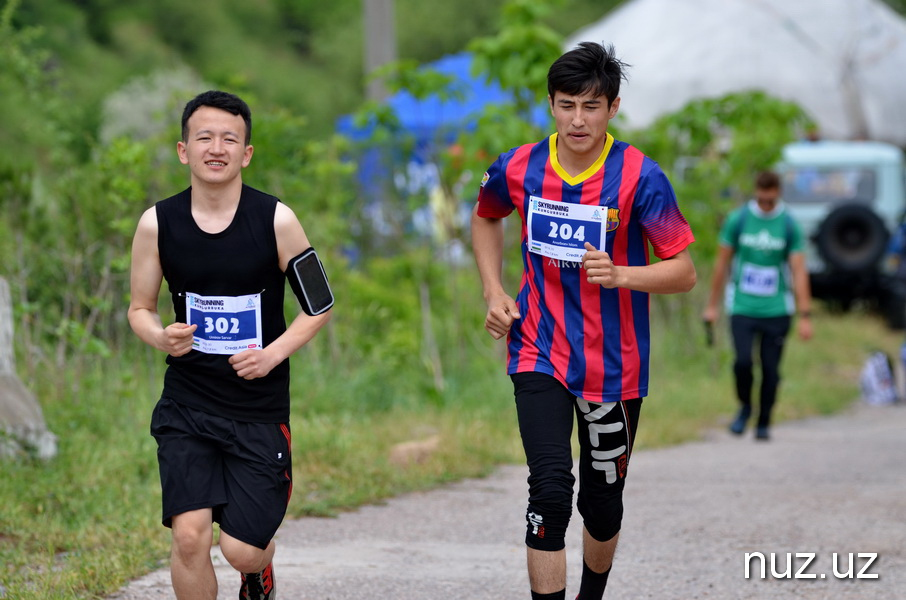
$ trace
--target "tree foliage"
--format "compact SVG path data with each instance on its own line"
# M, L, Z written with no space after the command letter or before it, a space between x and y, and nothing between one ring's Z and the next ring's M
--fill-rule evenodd
M771 168L779 159L784 144L804 135L814 124L798 105L756 91L729 94L722 97L693 100L676 112L663 116L645 130L633 132L631 141L660 164L671 177L684 213L692 226L697 239L696 254L708 260L716 250L717 233L725 215L752 193L754 178L759 171Z
M528 0L510 0L504 7L498 32L494 35L478 38L471 42L469 48L475 55L474 71L483 74L490 80L496 81L513 96L513 105L487 106L478 117L476 129L460 137L459 144L463 150L460 157L451 157L447 165L460 166L466 172L483 172L491 158L508 149L540 138L548 132L547 124L539 124L534 116L539 104L546 105L547 89L547 72L550 64L562 54L563 37L544 23L544 18L563 3L557 0L534 1Z
M757 172L771 167L779 158L780 148L813 125L797 105L770 97L762 92L746 92L692 102L675 113L663 117L644 131L613 131L619 138L634 144L660 163L673 181L682 208L698 240L694 252L699 261L710 262L716 247L717 232L724 215L751 191L751 184ZM547 68L562 52L562 39L544 23L544 16L559 4L554 0L511 0L504 5L499 29L496 34L472 40L468 49L474 53L475 71L498 83L514 97L511 104L486 106L476 117L476 127L462 128L454 144L446 131L438 131L431 150L420 149L420 156L436 165L438 174L435 192L429 199L413 198L430 207L432 218L443 225L447 236L468 243L467 225L458 207L471 204L477 191L477 178L496 155L518 145L539 140L551 132L551 122L539 124L533 114L545 103ZM410 77L394 72L394 89L407 89L417 98L451 93L450 83L424 69ZM380 141L383 146L407 137L390 114L366 108L364 115L387 126L376 130L372 142ZM383 156L398 157L404 164L411 155L398 149ZM680 306L678 310L689 312L690 306Z
M136 78L108 99L99 130L91 133L90 153L83 153L75 138L86 134L59 92L65 86L46 65L48 59L41 28L13 29L11 23L16 1L7 2L0 26L0 56L0 90L11 91L0 102L13 102L22 109L20 122L0 128L27 140L20 154L8 153L0 160L0 186L4 217L0 222L0 250L4 256L0 275L8 277L13 291L22 366L26 379L41 371L57 371L64 365L106 356L134 341L126 321L130 243L139 215L156 201L185 187L188 179L174 152L182 104L204 84L179 69ZM319 240L318 231L338 238L353 195L345 191L351 168L340 160L335 140L314 140L307 130L306 120L283 109L256 113L255 139L263 142L264 151L255 156L266 168L249 170L249 180L288 199L288 203L320 225L310 236Z
M331 356L365 347L379 365L388 339L427 358L416 380L436 393L442 388L443 347L460 348L459 324L472 318L455 298L473 285L470 275L458 276L468 247L467 212L477 192L478 177L501 151L547 136L551 125L532 116L545 102L547 68L561 51L562 34L584 23L573 22L616 2L549 0L467 1L443 8L475 12L460 22L481 21L481 28L460 27L453 17L432 21L409 0L397 2L402 47L411 54L380 72L393 90L407 90L417 97L459 94L446 78L418 64L469 46L478 72L501 83L514 96L512 105L486 107L473 128L442 130L425 154L421 172L408 167L413 145L384 106L369 104L360 111L361 123L370 123L378 156L395 175L388 180L356 181L351 142L330 134L335 116L360 102L359 1L325 3L266 0L249 5L230 0L215 15L171 3L43 0L5 0L0 17L0 141L17 151L0 154L0 245L2 272L12 285L26 374L82 357L104 356L134 342L126 322L129 244L137 217L154 202L185 187L187 178L173 151L182 102L202 88L224 86L246 98L255 110L255 158L245 176L250 184L280 196L297 214L330 268L341 307L354 305L322 340ZM670 174L702 248L709 249L721 216L745 194L755 170L771 164L783 142L793 138L807 121L795 107L756 93L695 102L644 131L626 133L626 138L662 164ZM436 309L440 302L455 304L454 319ZM442 28L444 42L432 49L427 41ZM436 262L450 266L448 282ZM411 278L412 286L403 286L397 277ZM401 324L380 315L401 315ZM197 28L200 19L213 27Z

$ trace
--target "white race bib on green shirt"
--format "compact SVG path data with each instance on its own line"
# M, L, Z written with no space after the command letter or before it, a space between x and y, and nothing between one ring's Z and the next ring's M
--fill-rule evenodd
M774 266L761 266L750 263L744 263L741 268L739 286L740 291L752 295L765 297L774 295L778 292L780 273L778 268Z

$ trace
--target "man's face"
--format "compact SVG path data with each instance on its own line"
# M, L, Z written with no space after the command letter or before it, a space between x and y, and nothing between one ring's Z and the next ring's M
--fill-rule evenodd
M229 183L240 177L241 169L249 165L254 147L245 145L246 125L242 117L217 108L202 106L190 116L187 123L188 135L186 140L178 142L177 149L180 161L189 166L193 179L211 185Z
M755 197L758 207L765 212L771 212L777 205L780 195L780 188L756 188Z
M558 134L558 154L568 159L587 159L596 160L602 151L605 144L608 123L617 113L620 101L618 96L608 108L608 100L606 96L595 96L590 92L574 96L557 91L553 98L549 98L552 113L554 117Z

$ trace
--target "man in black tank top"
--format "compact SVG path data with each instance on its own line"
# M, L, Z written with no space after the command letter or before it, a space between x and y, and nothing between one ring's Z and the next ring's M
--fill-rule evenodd
M220 548L227 561L241 574L240 599L269 600L275 598L273 537L284 517L292 489L289 413L289 356L308 342L330 318L330 310L314 316L300 312L287 328L283 313L285 274L291 261L311 246L294 212L276 198L244 185L240 174L252 158L250 110L244 101L229 93L209 90L187 103L182 118L182 140L177 143L178 160L189 167L191 187L147 209L139 221L133 242L129 320L135 333L146 343L166 353L167 368L161 398L152 415L151 432L157 441L162 491L162 523L172 528L171 573L175 597L217 599L217 582L211 560L214 521L220 524ZM164 326L158 311L158 296L165 279L171 295L176 322Z

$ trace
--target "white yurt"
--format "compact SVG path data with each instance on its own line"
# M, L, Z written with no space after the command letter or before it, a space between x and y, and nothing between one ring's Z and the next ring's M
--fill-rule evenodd
M832 139L873 139L906 146L906 21L880 0L629 0L597 22L581 29L565 41L568 49L583 41L613 43L619 57L631 66L621 92L621 111L627 127L645 127L660 115L678 110L694 98L717 97L733 92L759 89L775 97L798 102L819 125L821 137Z

